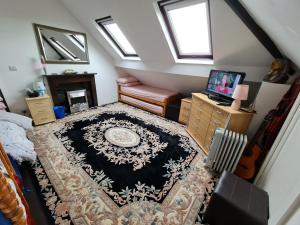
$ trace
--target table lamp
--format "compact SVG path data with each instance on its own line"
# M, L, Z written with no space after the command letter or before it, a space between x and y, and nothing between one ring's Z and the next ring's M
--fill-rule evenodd
M235 100L232 103L231 108L235 110L239 110L241 105L241 100L247 100L248 96L249 89L249 85L240 84L238 85L237 85L232 96L232 98Z

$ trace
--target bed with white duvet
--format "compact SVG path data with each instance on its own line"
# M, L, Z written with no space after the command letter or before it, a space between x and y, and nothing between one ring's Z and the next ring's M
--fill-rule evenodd
M36 158L36 154L34 150L34 146L32 142L27 138L26 133L28 130L32 129L32 119L24 116L9 112L4 111L0 111L0 142L5 150L7 154L8 154L19 163L25 161L29 161L33 162Z

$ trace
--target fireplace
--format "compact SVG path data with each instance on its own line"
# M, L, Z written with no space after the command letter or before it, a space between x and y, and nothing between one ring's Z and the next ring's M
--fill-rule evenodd
M67 94L70 111L72 113L80 112L88 109L89 108L87 96L85 88L84 90L68 91Z
M78 74L74 75L45 75L51 94L54 105L60 105L65 107L67 113L70 113L71 111L68 99L68 92L71 92L81 90L85 90L85 93L88 107L94 107L98 105L95 82L95 77L94 79L95 74Z

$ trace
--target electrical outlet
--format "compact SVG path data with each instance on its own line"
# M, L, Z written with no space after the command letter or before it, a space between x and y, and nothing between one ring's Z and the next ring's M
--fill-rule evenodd
M18 70L16 66L8 66L9 70L10 71L14 72Z

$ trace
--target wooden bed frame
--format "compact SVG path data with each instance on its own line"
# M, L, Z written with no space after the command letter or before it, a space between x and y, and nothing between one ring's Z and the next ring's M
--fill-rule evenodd
M27 224L24 210L19 206L19 202L14 191L6 179L4 174L0 171L0 210L6 217L7 218L11 220L14 225L25 225ZM17 192L20 197L23 204L27 204L27 203L24 196L15 179L16 173L15 175L14 170L7 155L2 146L0 142L0 159L2 162L7 171L9 176L13 181L15 185Z
M8 105L4 96L0 88L0 96L3 100L1 101L5 104L6 108L6 111L9 112L10 112Z
M125 103L150 112L158 115L164 117L166 116L166 112L168 105L179 100L179 95L175 95L167 99L166 101L162 102L151 99L144 97L132 94L126 93L121 91L120 85L118 85L118 100ZM152 104L157 106L161 106L163 109L162 113L158 113L149 109L133 103L126 101L121 99L120 95L128 96L129 97Z
M8 156L5 151L1 143L0 144L0 160L3 164L7 172L9 177L13 182L16 188L16 190L21 200L21 201L25 208L25 211L21 208L15 192L12 188L8 182L5 177L6 175L0 172L0 210L4 215L8 219L12 222L13 225L27 225L26 212L28 208L28 204L26 199L18 183L15 178L16 176L15 171ZM1 101L5 104L7 112L10 112L8 105L4 96L0 88L0 96L3 100Z

